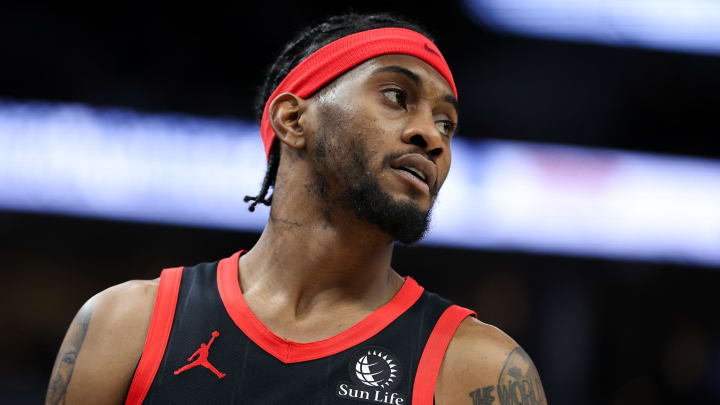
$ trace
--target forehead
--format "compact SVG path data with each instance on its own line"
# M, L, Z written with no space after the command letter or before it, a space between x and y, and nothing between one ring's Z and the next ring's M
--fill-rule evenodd
M428 87L429 89L444 93L453 94L451 86L443 76L434 68L429 64L423 60L414 56L402 54L391 54L374 57L368 60L355 67L345 74L343 78L349 80L366 79L379 69L384 67L397 66L407 69L419 77L423 87Z

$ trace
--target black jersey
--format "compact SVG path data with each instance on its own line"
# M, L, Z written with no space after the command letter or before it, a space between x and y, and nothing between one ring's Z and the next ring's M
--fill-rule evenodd
M400 405L432 404L436 379L448 344L461 321L473 313L423 289L412 278L407 278L398 293L387 303L344 332L327 339L306 343L293 342L275 335L253 314L245 301L238 280L238 263L241 251L216 263L201 264L191 267L166 269L162 272L144 349L129 389L126 404L341 404L366 403Z

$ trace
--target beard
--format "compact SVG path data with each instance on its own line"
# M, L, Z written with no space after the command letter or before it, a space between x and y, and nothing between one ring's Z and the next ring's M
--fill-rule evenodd
M422 210L416 202L409 200L397 201L381 187L378 176L374 176L369 169L370 153L365 144L360 141L358 137L348 136L349 140L343 145L332 143L327 135L320 135L313 153L315 166L313 182L310 186L326 204L326 217L331 221L337 205L351 208L356 217L375 225L394 240L407 245L412 244L422 239L429 229L432 207L426 211ZM389 162L406 152L384 156L383 167L389 167ZM330 173L340 189L330 191Z

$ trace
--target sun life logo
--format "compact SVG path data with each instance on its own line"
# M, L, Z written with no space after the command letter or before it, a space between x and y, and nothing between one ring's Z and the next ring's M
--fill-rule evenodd
M405 405L405 394L392 391L399 383L402 377L402 369L396 357L389 350L376 346L370 346L357 351L350 359L348 366L349 375L352 382L339 382L336 393L340 398L359 400L373 403L397 405Z
M383 352L382 349L373 348L367 350L365 354L358 359L355 365L355 374L360 382L366 385L375 387L388 388L397 379L398 367L397 363L389 353Z

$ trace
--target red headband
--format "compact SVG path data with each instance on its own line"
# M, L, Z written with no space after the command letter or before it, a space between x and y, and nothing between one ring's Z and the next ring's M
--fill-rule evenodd
M280 93L289 92L306 99L335 78L359 64L374 57L387 54L406 54L420 58L436 69L449 83L456 98L457 92L450 69L437 47L428 38L414 31L402 28L381 28L361 32L345 36L322 47L307 57L288 73L269 98L264 109L260 129L267 157L270 151L275 135L269 120L269 109L272 102Z

